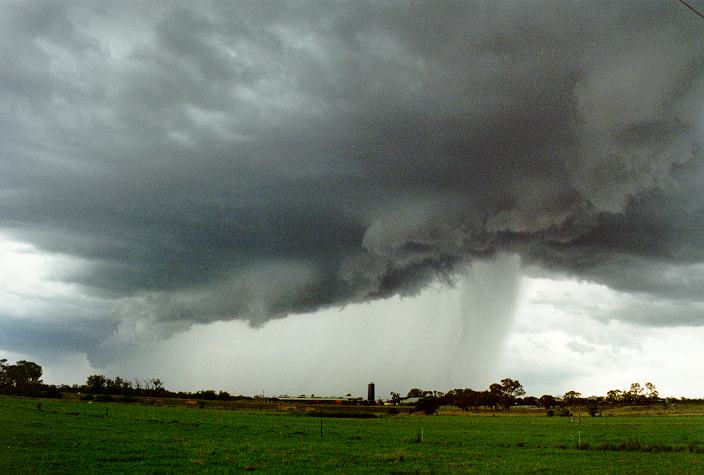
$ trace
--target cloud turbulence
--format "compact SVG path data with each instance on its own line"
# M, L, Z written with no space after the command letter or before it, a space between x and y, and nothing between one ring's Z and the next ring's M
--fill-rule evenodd
M3 2L0 50L0 231L13 240L70 263L53 272L50 279L74 288L71 298L54 295L21 312L0 308L0 346L13 351L28 345L81 349L97 358L108 357L115 334L169 334L197 323L245 318L257 326L273 318L397 295L413 295L437 279L450 282L466 264L504 252L519 255L523 264L600 283L618 290L684 304L704 305L704 49L704 23L676 2L134 2L17 2ZM644 325L704 324L704 314L693 312L644 316Z

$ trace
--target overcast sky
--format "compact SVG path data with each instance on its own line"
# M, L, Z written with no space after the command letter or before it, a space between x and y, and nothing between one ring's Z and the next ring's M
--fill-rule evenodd
M3 1L0 10L0 357L30 359L44 366L46 382L82 382L92 372L131 378L161 377L169 389L223 389L237 393L364 393L367 381L376 381L382 395L415 387L483 387L506 376L520 379L530 394L575 390L597 393L649 380L669 395L704 395L704 349L704 122L704 21L678 2L362 2L77 2Z

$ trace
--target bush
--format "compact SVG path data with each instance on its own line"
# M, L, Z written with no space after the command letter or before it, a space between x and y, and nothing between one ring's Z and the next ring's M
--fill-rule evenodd
M554 415L554 410L552 409L548 409L546 413L547 416L549 417L553 417Z
M50 386L44 386L43 390L39 391L38 397L47 398L61 399L63 396L61 392L58 387L52 385Z
M416 411L423 412L427 415L433 415L438 410L441 405L440 399L435 397L429 396L421 399L416 403L415 408Z

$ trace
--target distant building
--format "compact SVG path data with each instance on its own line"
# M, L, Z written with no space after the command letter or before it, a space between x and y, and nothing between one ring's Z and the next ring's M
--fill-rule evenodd
M419 397L405 397L407 398L403 398L399 401L399 405L414 405L423 398Z
M275 398L280 401L311 404L359 404L363 402L363 397L339 396L317 396L313 395L309 396L304 395L300 395L296 397L286 395Z
M368 396L367 398L368 402L373 403L375 402L375 386L373 382L372 382L368 384Z

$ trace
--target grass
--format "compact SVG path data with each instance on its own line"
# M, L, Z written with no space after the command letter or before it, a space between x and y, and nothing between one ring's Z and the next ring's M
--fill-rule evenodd
M97 403L0 397L0 473L147 473L208 471L218 473L253 471L269 473L334 473L451 472L530 473L704 473L704 415L686 415L584 417L579 424L569 418L520 415L490 417L466 415L379 415L371 419L305 416L295 411L200 409L196 407L163 407L138 404Z

